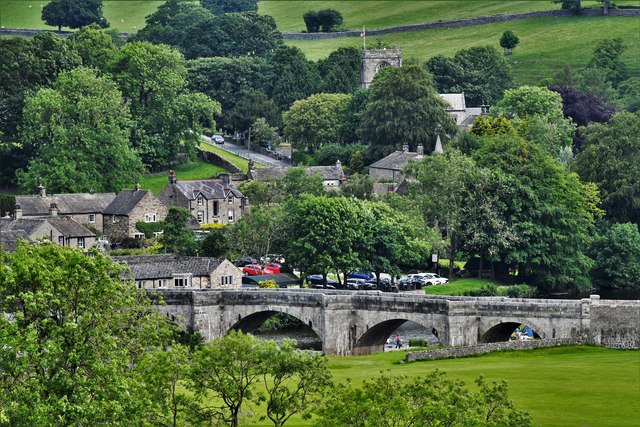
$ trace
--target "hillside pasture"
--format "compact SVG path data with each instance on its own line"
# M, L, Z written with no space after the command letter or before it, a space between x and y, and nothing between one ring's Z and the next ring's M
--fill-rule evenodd
M537 84L542 78L553 76L567 64L576 71L588 64L593 48L597 41L607 38L621 37L627 48L622 58L632 76L640 76L640 20L635 17L539 17L528 19L451 29L436 29L392 34L367 38L367 43L374 43L377 39L403 49L403 60L414 59L421 63L438 54L453 56L456 51L470 47L491 45L500 50L499 41L501 34L506 30L512 30L520 39L520 44L507 59L510 64L517 84ZM333 39L307 40L288 40L287 44L299 47L309 59L316 60L324 58L339 47L354 46L362 46L362 37L344 37Z

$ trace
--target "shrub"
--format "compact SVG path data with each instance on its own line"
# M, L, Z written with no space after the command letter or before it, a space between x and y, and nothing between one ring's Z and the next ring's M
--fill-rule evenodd
M278 288L278 287L277 283L273 280L264 280L266 281L262 281L258 282L259 287L265 289L273 289Z
M429 345L427 341L423 339L410 339L409 342L409 347L426 347Z
M480 289L465 291L463 295L470 296L496 296L498 293L498 289L496 285L491 283L484 283Z
M501 295L505 295L511 298L533 298L536 294L536 288L532 286L524 285L524 284L516 285L510 286L498 293Z

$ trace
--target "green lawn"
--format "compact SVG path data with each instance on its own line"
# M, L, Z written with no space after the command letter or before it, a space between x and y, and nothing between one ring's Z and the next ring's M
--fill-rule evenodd
M509 387L509 394L519 408L528 411L532 416L534 425L549 427L611 427L637 426L640 419L640 351L615 350L586 346L577 346L514 352L502 352L471 358L416 362L408 364L399 363L404 359L405 352L392 352L356 357L330 357L329 362L335 381L343 382L349 378L356 384L383 371L391 375L405 375L410 378L424 375L436 369L446 372L449 378L457 378L474 387L473 381L482 374L489 381L507 380ZM290 421L291 426L312 425L297 418ZM267 421L248 425L261 426L271 425Z
M204 143L200 143L200 149L207 151L212 152L217 154L237 167L244 173L248 172L248 161L241 157L210 144ZM256 162L255 165L256 168L263 168L266 166Z
M155 11L160 4L164 3L164 0L103 0L103 10L105 18L109 21L111 27L121 32L135 32L145 26L145 17ZM47 4L46 0L37 1L29 0L0 0L0 26L11 28L50 29L58 29L45 25L41 18L41 7ZM69 30L67 27L62 30Z
M177 179L189 180L200 179L207 179L215 177L219 174L227 171L220 167L203 161L198 159L198 160L184 164L178 165L175 169ZM168 183L168 171L158 173L150 174L143 177L141 181L141 188L151 190L154 194L158 194L165 188Z
M501 286L500 282L494 280L473 278L464 278L462 279L454 279L450 282L442 285L428 286L423 288L425 294L432 295L464 295L464 292L474 290L479 290L484 284L493 284L497 286Z
M594 44L601 39L618 37L622 38L627 48L622 58L632 75L640 77L640 19L633 17L542 17L524 20L452 29L429 30L392 34L368 39L379 39L403 49L403 59L413 58L422 62L435 55L440 54L451 56L458 50L475 46L492 45L499 49L499 39L503 31L511 30L520 37L520 43L508 59L517 83L536 83L542 78L552 76L565 65L569 65L576 69L584 66L589 60ZM286 42L303 50L308 58L315 60L326 57L331 51L343 46L361 46L363 40L359 37L350 37L324 40L290 40Z

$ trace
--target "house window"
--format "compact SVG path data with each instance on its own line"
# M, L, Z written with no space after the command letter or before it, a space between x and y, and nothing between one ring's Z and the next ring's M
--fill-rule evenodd
M136 232L138 233L134 233L134 237L136 240L140 240L144 239L145 235L146 234L142 233Z
M138 289L143 289L145 286L145 281L141 280L137 281L136 280L136 285Z
M204 222L204 212L202 211L198 211L197 214L197 220L199 224L203 224Z
M229 194L228 200L228 204L233 204L233 200L234 198L232 194L230 196Z
M95 223L96 221L96 215L94 214L89 214L88 217L89 223Z
M218 216L219 214L219 202L217 201L216 200L213 204L213 214L214 216Z
M146 223L152 222L156 222L156 214L154 213L146 213L144 216L144 222L148 222Z
M59 240L58 238L59 244L61 246L65 246L65 240L64 236L59 236Z
M197 205L199 206L203 206L203 196L201 195L200 194L197 198Z
M168 285L168 279L159 279L158 283L158 287L161 288L166 288Z
M154 231L153 234L156 237L161 236L163 233L163 231Z
M233 209L229 209L228 214L228 222L230 223L234 222L234 213Z
M221 279L221 286L233 285L233 276L231 275L227 276L222 276Z
M190 287L191 285L191 275L189 274L186 274L182 275L175 275L174 278L174 287Z
M78 237L77 242L78 249L79 248L85 248L85 244L84 237Z

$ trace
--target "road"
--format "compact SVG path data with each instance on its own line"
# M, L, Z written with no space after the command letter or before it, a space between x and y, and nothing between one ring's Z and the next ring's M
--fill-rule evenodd
M249 151L244 147L233 144L225 141L224 144L217 144L209 137L203 135L202 140L206 143L219 148L248 160L253 160L254 162L262 164L269 167L285 168L290 167L290 164L253 151Z

